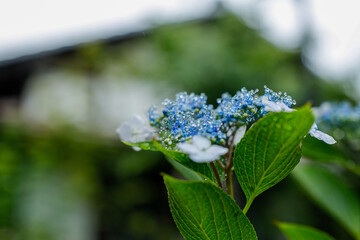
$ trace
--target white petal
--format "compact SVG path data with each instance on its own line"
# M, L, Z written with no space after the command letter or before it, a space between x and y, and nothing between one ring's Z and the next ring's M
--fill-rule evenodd
M212 154L212 155L216 156L215 158L217 159L222 155L226 154L228 151L228 149L224 147L217 145L213 145L205 151L207 152L206 153Z
M272 112L280 112L282 111L287 112L291 112L295 110L290 108L283 102L277 103L270 101L265 97L263 98L262 99L262 103L263 103L265 107L265 111Z
M131 147L136 151L140 151L141 149L142 148L136 147Z
M142 142L146 141L147 139L148 134L146 133L137 133L133 134L131 138L131 142L135 143Z
M219 156L215 156L215 155L204 152L202 152L198 154L192 154L190 155L190 159L194 161L195 162L201 163L206 162L210 162L215 161L218 157Z
M335 144L336 142L336 140L334 138L327 134L323 132L316 129L311 129L309 132L309 133L311 136L323 141L328 144Z
M135 127L140 127L145 126L145 122L143 118L139 115L134 115L129 121L130 124Z
M194 145L199 149L202 150L209 148L211 145L211 144L210 140L202 136L197 135L192 138L193 144Z
M135 115L128 121L123 123L116 131L120 136L121 140L126 142L133 143L147 141L151 140L156 137L156 133L155 130L150 127L139 115Z
M273 102L268 101L264 104L265 108L265 111L272 112L281 112L282 110L280 106L278 106L280 105Z
M282 109L282 111L287 112L292 112L296 110L291 108L289 108L285 103L281 103L279 104Z
M314 123L311 128L309 132L309 133L311 136L323 141L328 144L335 144L336 142L336 140L332 137L329 135L318 130L318 127L316 123Z
M234 145L235 145L240 142L240 141L243 137L245 134L246 130L246 126L245 125L241 127L236 131L235 136L233 141Z
M121 140L127 142L131 141L133 131L131 126L128 122L124 122L124 123L120 125L120 127L115 131L118 133Z
M177 145L180 150L185 153L190 154L197 154L202 151L200 150L195 146L192 144L185 142L187 143L180 143Z
M312 131L318 130L318 127L316 123L312 123L314 124L312 125L310 130L309 131L310 134Z
M143 128L134 129L134 133L133 134L143 139L143 141L147 141L152 140L155 136L155 130L149 127L145 126L141 127Z

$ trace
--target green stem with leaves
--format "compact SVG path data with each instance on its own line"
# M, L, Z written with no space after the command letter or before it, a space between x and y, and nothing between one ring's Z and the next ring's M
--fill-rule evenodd
M228 153L227 160L225 168L226 188L227 194L230 195L234 200L233 182L232 174L233 162L233 156L234 146L233 142L236 131L234 131L234 132L232 135L231 143L229 147L229 151Z
M234 198L233 184L232 175L232 170L230 169L231 170L226 173L226 186L227 194L231 196L231 198L235 199Z

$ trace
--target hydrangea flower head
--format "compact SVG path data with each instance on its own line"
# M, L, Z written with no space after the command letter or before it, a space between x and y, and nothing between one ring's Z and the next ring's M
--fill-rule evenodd
M207 137L215 142L220 142L226 137L221 130L222 123L217 119L213 110L213 106L207 104L207 98L205 94L197 95L193 93L189 94L182 92L177 94L175 100L165 99L162 103L162 111L158 112L158 107L152 106L148 112L149 120L152 125L158 128L164 144L171 145L174 143L183 142L191 139L193 136L198 135Z
M191 159L197 162L213 161L226 153L229 145L236 145L249 127L255 122L270 112L278 112L282 111L289 112L296 110L291 108L297 102L285 93L275 92L264 85L264 94L259 96L259 90L248 90L244 87L233 96L228 93L224 93L221 98L217 99L218 106L214 109L213 105L207 103L207 97L203 93L199 95L192 93L181 92L177 94L174 99L165 99L160 106L153 105L148 111L148 122L151 128L135 117L132 123L125 123L118 130L122 139L134 142L154 138L154 133L164 147L182 151L189 154ZM336 142L328 135L319 131L315 124L309 133L313 136L328 143Z
M262 104L261 100L257 94L258 90L252 90L248 91L246 88L242 88L240 92L239 90L233 97L227 93L223 94L222 97L217 100L218 106L216 110L217 115L222 122L230 125L234 125L234 123L241 124L247 124L252 123L259 119L263 113L261 113Z

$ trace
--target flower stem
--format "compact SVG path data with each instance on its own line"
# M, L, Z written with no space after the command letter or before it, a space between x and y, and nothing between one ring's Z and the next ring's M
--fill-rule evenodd
M234 199L233 185L232 174L232 170L230 169L226 174L226 186L227 192L231 197L232 198Z
M213 162L210 162L210 165L213 171L217 181L218 185L222 188L223 188L220 178L219 174Z
M231 197L233 199L234 199L233 182L232 176L233 158L233 154L234 146L233 142L235 135L236 131L236 129L232 135L231 143L229 147L229 151L227 157L226 165L224 170L225 172L226 191Z

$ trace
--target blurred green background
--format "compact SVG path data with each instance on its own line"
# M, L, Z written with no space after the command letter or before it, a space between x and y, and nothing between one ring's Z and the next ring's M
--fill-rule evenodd
M234 93L244 87L251 89L258 88L262 93L264 84L276 91L286 92L297 100L297 107L309 102L315 106L330 100L347 100L355 102L345 93L351 82L334 83L319 78L305 68L300 53L310 43L305 41L299 49L290 52L278 49L233 15L222 14L214 18L163 26L119 40L99 42L81 46L72 51L40 59L31 65L32 71L13 100L2 97L0 136L0 239L58 240L125 239L182 239L173 223L167 203L166 192L160 172L178 175L159 153L135 151L121 143L115 132L120 123L130 118L133 113L145 113L147 108L180 91L206 93L210 102L214 104L223 92ZM258 197L248 215L258 233L259 239L285 239L271 222L275 220L302 223L327 231L338 239L349 239L348 234L307 198L292 178L286 178L282 183ZM244 199L238 187L238 202L244 205Z

